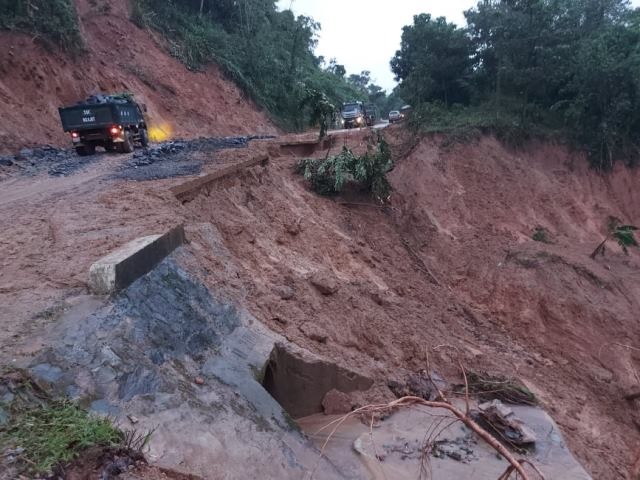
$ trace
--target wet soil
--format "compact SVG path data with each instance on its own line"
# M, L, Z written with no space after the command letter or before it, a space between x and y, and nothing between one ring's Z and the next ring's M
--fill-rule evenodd
M85 293L89 267L93 261L128 241L184 223L189 243L182 250L178 265L191 279L251 318L252 326L266 325L264 334L247 336L239 326L218 346L225 356L188 360L187 375L175 369L175 356L157 365L148 357L156 340L143 328L143 351L125 350L139 370L118 372L109 391L119 407L165 426L152 448L151 462L168 466L189 465L196 474L215 464L243 465L244 449L236 455L222 443L245 444L256 458L260 458L249 440L265 425L259 418L245 420L252 407L242 403L243 416L221 418L225 439L212 434L207 424L217 419L217 404L233 404L234 391L274 413L258 381L237 374L245 352L266 362L270 352L260 340L274 335L375 381L400 380L430 364L446 378L459 380L458 358L469 369L520 378L556 420L567 442L595 479L624 479L640 442L633 420L639 413L624 397L625 392L637 386L634 350L613 345L640 345L635 328L640 297L640 260L636 251L627 256L612 247L605 258L593 261L587 256L600 240L608 215L639 224L638 171L617 170L605 178L588 170L586 161L555 145L534 145L526 152L511 152L489 137L473 145L443 148L436 137L406 148L395 126L389 134L396 151L404 151L390 177L395 190L390 207L381 207L357 191L332 199L317 197L293 170L297 159L280 149L277 141L251 142L247 148L215 152L216 162L203 165L203 174L264 151L277 152L267 166L258 165L224 178L184 204L170 194L170 188L185 180L177 178L140 182L113 179L120 164L109 157L69 177L53 178L46 174L5 180L0 191L0 211L5 227L0 233L0 263L0 355L4 362L30 360L52 348L60 353L37 363L55 366L66 350L43 334L54 327L78 295ZM171 394L195 374L216 385L192 403L210 406L211 413L193 415L193 409ZM114 315L121 326L108 341L117 344L117 338L135 338L125 316ZM553 244L534 242L530 236L539 224L552 233ZM362 149L364 138L354 131L336 142ZM266 441L272 454L288 464L279 442ZM72 335L67 350L93 337ZM165 342L176 333L161 329ZM101 357L89 355L86 361L102 363ZM240 433L231 433L237 420ZM171 445L189 445L178 451Z
M130 3L126 0L110 0L108 10L101 10L100 5L88 0L75 0L86 51L73 57L47 47L31 36L12 32L0 32L0 112L0 153L12 153L26 146L48 144L66 149L70 143L69 136L61 130L58 107L74 104L92 94L103 92L133 92L138 101L147 106L148 123L158 141L176 138L192 138L203 135L214 136L278 133L266 115L229 80L217 66L211 66L202 72L191 71L170 55L162 39L151 31L138 28L130 19Z

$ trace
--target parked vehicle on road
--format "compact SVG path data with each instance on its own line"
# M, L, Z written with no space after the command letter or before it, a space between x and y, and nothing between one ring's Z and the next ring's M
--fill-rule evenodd
M143 113L143 108L133 100L133 96L128 94L120 95L94 95L73 106L59 108L59 113L64 131L70 133L72 142L78 155L83 156L95 154L96 147L101 146L107 151L115 151L123 153L129 153L133 151L136 143L145 148L148 144L147 126Z
M403 118L401 113L399 111L395 110L390 112L389 113L388 117L390 123L394 123L399 121Z
M363 103L358 101L350 102L343 103L341 110L341 121L343 128L349 129L353 128L357 128L365 126L365 111Z

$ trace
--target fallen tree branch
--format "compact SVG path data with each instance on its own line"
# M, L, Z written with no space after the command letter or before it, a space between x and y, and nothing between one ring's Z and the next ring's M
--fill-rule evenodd
M448 410L460 421L499 453L510 465L504 474L500 476L498 480L507 480L515 471L522 480L531 480L531 477L524 468L524 464L532 465L527 461L518 459L501 443L477 423L468 415L451 404L443 401L429 401L419 397L407 396L385 404L374 404L361 407L326 425L315 433L319 433L332 426L334 427L323 444L320 454L321 459L329 442L339 427L349 418L361 414L367 414L372 416L379 414L388 413L399 408L415 406L423 406ZM544 476L534 465L533 468L542 480L544 480ZM318 462L312 476L319 464Z

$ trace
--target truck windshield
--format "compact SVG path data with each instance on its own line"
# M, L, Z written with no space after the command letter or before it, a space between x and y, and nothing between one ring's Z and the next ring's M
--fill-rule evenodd
M345 113L354 113L359 111L360 110L359 105L355 104L350 104L352 105L344 105L342 111Z

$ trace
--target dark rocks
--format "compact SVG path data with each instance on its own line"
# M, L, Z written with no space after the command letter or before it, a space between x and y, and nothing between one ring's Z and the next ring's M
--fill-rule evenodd
M201 138L189 141L179 140L159 144L155 144L150 148L136 151L128 162L123 166L121 171L116 177L134 180L144 180L168 178L175 176L198 174L201 170L203 161L190 158L190 154L200 152L210 152L226 148L245 148L251 140L267 138L274 138L270 136L244 136L242 137L216 138ZM14 155L0 156L0 166L18 168L20 173L24 175L34 175L44 171L55 177L72 175L93 162L104 157L103 153L82 157L78 156L73 148L57 148L50 145L45 145L40 147L24 148ZM162 160L171 160L165 165ZM163 165L159 167L155 165L159 163Z
M33 375L55 382L56 388L64 389L74 398L102 399L91 405L92 410L111 414L110 407L143 395L153 398L176 391L181 375L167 374L175 365L172 361L177 359L188 364L216 350L224 338L240 324L239 314L233 305L215 300L206 287L176 265L173 259L169 258L114 297L108 305L89 316L82 322L67 320L61 325L63 337L40 354L32 369Z
M322 270L317 272L310 278L310 282L322 295L329 296L335 294L339 289L339 283L337 278L331 273L327 271Z
M143 395L157 392L161 386L161 381L157 373L154 372L143 367L138 366L133 372L125 375L120 385L118 393L120 398L127 401L138 395Z
M461 437L454 440L435 440L432 450L432 455L437 458L444 458L446 457L459 462L468 463L477 459L474 450L476 443L472 436L470 435L465 437Z
M54 383L58 381L62 377L63 373L61 368L45 363L34 366L31 370L31 373L37 378L43 380L47 382Z
M501 439L511 445L526 447L535 444L537 438L535 432L526 425L523 421L516 417L512 409L506 406L498 399L478 405L480 423L491 427L491 431Z
M28 175L34 175L46 169L51 176L65 176L74 173L100 156L80 157L71 149L60 149L47 145L42 147L32 148L23 148L17 154L13 155L0 156L0 166L12 167L21 169L21 173Z
M1 403L0 405L0 426L6 425L8 422L9 418L9 414L3 409Z
M446 388L446 383L437 373L433 372L430 375L424 370L420 372L410 374L404 383L392 380L388 382L388 386L393 393L399 398L407 396L414 396L422 398L429 401L433 401L438 399L438 388L442 391Z
M16 155L16 159L21 160L30 160L34 155L34 151L31 149L24 148L20 150L20 152Z
M155 144L146 149L136 151L128 161L124 163L116 177L128 180L141 181L162 179L188 175L195 175L201 173L204 162L203 158L196 158L198 153L208 153L223 149L234 148L245 148L253 137L228 137L226 138L201 138L188 141L178 140Z

